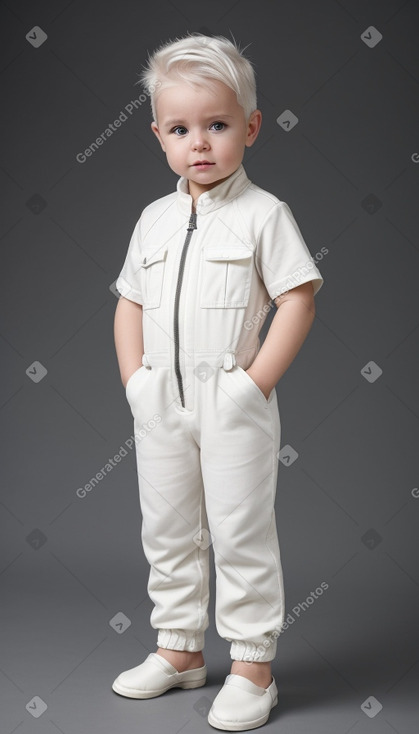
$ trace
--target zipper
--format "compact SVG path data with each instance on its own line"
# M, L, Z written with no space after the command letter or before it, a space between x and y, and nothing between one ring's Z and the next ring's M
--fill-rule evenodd
M186 256L190 241L192 236L193 230L197 228L196 220L197 216L195 212L192 212L190 216L187 232L181 255L176 289L174 309L174 333L175 353L174 366L178 384L180 399L181 399L182 407L185 407L184 400L183 384L182 375L180 370L179 351L179 304L183 278Z

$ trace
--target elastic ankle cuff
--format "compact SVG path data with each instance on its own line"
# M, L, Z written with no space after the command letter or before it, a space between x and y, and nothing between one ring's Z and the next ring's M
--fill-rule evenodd
M191 633L188 631L177 629L160 629L158 632L157 646L163 648L184 651L196 652L202 650L204 647L204 632Z
M277 643L276 639L266 638L266 644L257 645L254 643L242 641L232 641L230 652L231 659L247 662L267 662L271 661L275 658L277 649Z

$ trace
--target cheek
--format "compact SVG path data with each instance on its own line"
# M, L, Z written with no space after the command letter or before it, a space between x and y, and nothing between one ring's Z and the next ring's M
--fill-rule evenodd
M235 137L231 139L225 138L222 142L219 148L219 152L222 153L226 161L230 160L233 161L242 154L242 147L239 143Z
M183 146L179 145L179 141L172 140L168 140L166 145L166 149L168 154L174 159L179 159L182 155L182 150Z
M170 144L166 146L166 154L167 162L174 172L181 175L184 169L185 156L183 155L181 150L179 146L174 146Z
M170 142L165 144L167 158L170 160L176 160L176 149L172 144L171 146Z

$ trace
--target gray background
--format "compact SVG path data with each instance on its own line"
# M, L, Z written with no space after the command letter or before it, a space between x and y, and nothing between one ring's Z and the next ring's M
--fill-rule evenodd
M83 499L75 494L132 435L132 418L120 379L113 342L114 288L134 226L145 204L175 189L176 179L149 127L151 116L148 100L83 165L75 160L142 90L135 82L148 53L161 43L192 30L235 37L256 67L263 128L255 146L247 150L244 165L249 178L289 203L313 256L325 246L329 253L317 264L326 282L316 299L317 315L306 343L277 388L282 424L282 446L289 444L299 453L295 462L279 467L277 514L287 605L295 620L280 637L273 667L280 698L264 730L286 734L412 734L418 730L418 514L418 267L419 88L418 3L391 0L180 1L145 3L131 1L1 2L2 36L1 293L2 380L0 421L2 430L1 493L1 734L57 734L211 731L205 716L230 667L229 644L217 636L212 615L204 652L209 671L207 687L193 691L172 690L156 700L126 700L110 691L117 673L138 664L157 646L146 589L148 569L142 550L135 459L133 450ZM323 595L297 616L296 610L323 581L329 585ZM275 120L288 109L300 120L288 133ZM36 48L25 37L37 25L48 37ZM383 35L372 48L362 38L371 25ZM48 372L38 383L31 378L32 363L40 362Z

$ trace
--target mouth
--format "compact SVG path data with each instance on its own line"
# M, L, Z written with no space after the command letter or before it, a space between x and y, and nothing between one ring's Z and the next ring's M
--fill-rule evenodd
M203 161L198 161L191 165L194 167L197 168L205 168L215 164L206 160L201 160Z

